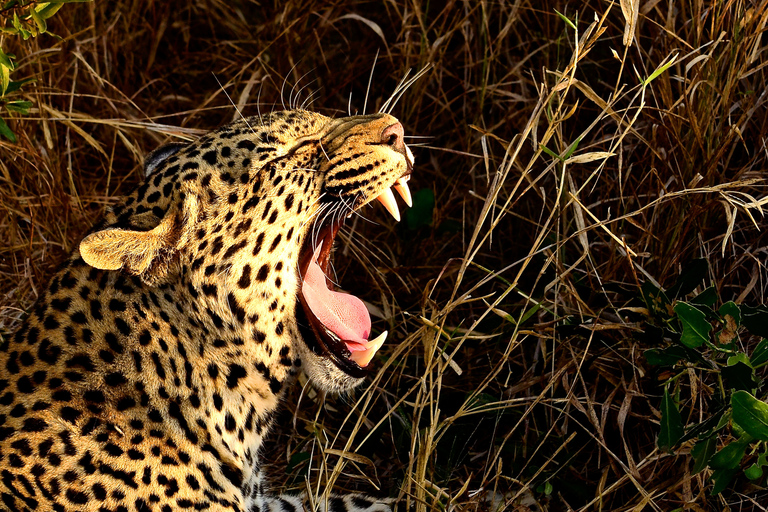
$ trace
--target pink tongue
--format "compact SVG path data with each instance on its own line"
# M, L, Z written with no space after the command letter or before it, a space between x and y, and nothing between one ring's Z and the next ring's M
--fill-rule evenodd
M365 306L360 299L352 295L329 290L326 284L326 278L317 262L319 247L315 253L308 267L302 286L302 293L311 311L325 327L331 331L343 341L365 344L368 340L371 327L371 319ZM347 347L354 351L355 349L360 350L364 348L347 343Z

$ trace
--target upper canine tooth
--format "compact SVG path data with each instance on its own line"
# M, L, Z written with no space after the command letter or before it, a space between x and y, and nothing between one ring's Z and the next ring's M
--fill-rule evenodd
M415 162L414 156L413 155L410 149L407 145L405 145L406 155L409 162L411 166L413 166Z
M400 222L400 216L398 208L393 194L391 189L387 188L376 198L380 201L390 214L394 217L396 221Z
M394 185L394 189L398 192L408 206L411 207L412 205L412 199L410 191L407 185L407 178L399 178Z

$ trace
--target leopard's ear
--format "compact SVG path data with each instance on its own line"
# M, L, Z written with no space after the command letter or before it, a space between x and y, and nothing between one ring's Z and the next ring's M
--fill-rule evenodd
M145 177L149 177L160 167L162 163L182 149L188 146L190 143L171 142L157 148L146 156L143 163Z
M172 206L159 221L151 212L133 216L129 221L129 227L107 225L87 235L81 242L79 247L80 255L87 264L101 270L123 270L140 277L146 282L151 283L166 275L180 248L185 242L188 236L187 224L197 216L190 210L196 210L196 201L187 194L182 205Z
M140 231L110 227L89 234L80 243L80 253L85 262L96 268L104 270L116 270L125 268L132 273L140 275L148 271L163 254L169 252L175 247L179 237L179 230L173 219L166 216L156 227L148 231Z

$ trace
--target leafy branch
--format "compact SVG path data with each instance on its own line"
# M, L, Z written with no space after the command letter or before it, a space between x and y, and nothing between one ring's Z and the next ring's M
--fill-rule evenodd
M46 21L54 15L67 3L90 1L91 0L57 0L49 2L40 2L36 0L10 0L0 7L0 35L21 36L25 41L32 37L36 37L42 34L50 34ZM22 86L34 80L30 78L15 81L11 79L11 74L16 68L15 60L16 55L4 52L0 46L0 114L4 112L26 115L33 104L29 101L12 98L20 93ZM0 116L0 134L12 142L16 142L16 137L1 115Z

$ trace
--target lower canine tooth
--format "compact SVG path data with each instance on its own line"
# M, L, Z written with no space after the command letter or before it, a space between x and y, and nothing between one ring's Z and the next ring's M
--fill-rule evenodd
M356 363L361 367L366 367L380 347L384 344L389 331L385 331L376 338L367 342L365 350L352 352L350 359Z
M391 189L387 188L376 198L380 201L390 214L394 217L396 221L400 222L400 216L398 208L393 194Z

